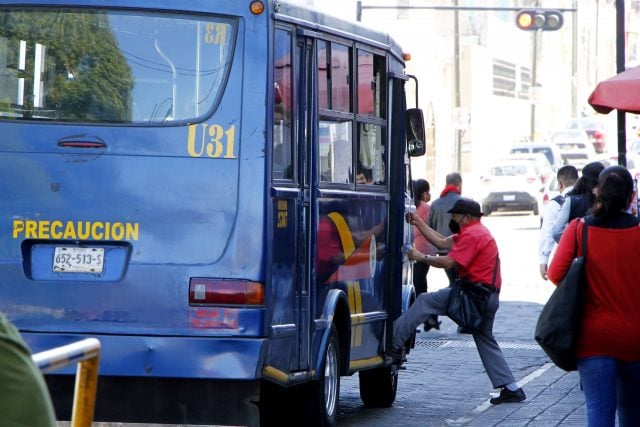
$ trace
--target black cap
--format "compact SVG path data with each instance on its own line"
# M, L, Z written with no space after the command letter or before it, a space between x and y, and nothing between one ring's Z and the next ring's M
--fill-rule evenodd
M460 197L455 203L452 208L446 212L450 213L468 214L474 217L480 217L484 214L481 211L480 205L476 201L466 198Z

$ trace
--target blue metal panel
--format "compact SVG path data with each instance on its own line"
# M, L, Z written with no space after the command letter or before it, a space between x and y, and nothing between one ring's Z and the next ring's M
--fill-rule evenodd
M263 354L266 343L264 339L174 337L130 336L23 333L23 337L34 353L69 344L90 337L100 339L101 349L99 375L138 376L249 380L258 378L262 370ZM62 374L75 374L75 366L70 366L58 372Z

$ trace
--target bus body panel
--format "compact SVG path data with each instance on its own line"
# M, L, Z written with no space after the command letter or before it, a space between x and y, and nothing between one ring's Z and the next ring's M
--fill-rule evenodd
M389 365L384 356L390 341L392 322L409 303L402 295L411 295L408 264L401 254L403 244L412 238L404 221L405 184L404 110L389 99L385 106L388 116L376 120L385 130L388 181L381 187L332 186L320 183L318 111L315 52L319 34L329 35L355 49L365 46L384 58L388 74L403 74L400 49L388 36L295 7L267 1L267 11L257 16L248 12L248 2L192 0L177 4L116 0L105 9L102 1L26 2L19 7L101 9L125 22L128 15L156 20L201 20L203 25L223 23L236 29L232 55L219 66L228 68L228 76L220 79L220 96L209 99L211 110L171 122L182 105L156 105L148 122L97 122L0 119L0 188L6 201L0 214L0 309L18 326L34 353L93 336L102 341L100 373L122 393L131 385L154 387L154 380L199 381L206 390L228 387L235 379L247 393L242 402L252 408L262 378L288 386L320 378L332 324L339 330L343 374ZM294 39L293 76L296 180L276 181L272 172L274 129L274 32L277 25L290 31ZM262 304L209 304L190 301L192 278L260 283L265 291ZM198 74L196 69L164 65L165 50L149 43L157 61L153 66L128 56L132 69L164 67L175 97L180 95L177 74ZM79 252L93 263L92 253L102 256L103 271L64 271L64 254ZM114 27L122 40L134 40L123 27ZM73 373L70 367L60 372L50 384ZM174 422L210 421L195 415ZM0 13L16 3L0 0ZM155 86L155 78L145 78L139 84ZM68 80L72 84L77 70L70 67ZM120 415L130 420L134 411ZM405 96L398 89L392 96Z

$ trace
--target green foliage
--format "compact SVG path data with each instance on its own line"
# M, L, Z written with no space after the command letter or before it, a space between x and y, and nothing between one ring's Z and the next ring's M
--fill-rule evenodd
M44 83L44 102L42 114L59 120L80 121L104 121L123 122L130 121L132 116L131 100L134 81L130 67L120 51L116 39L111 31L106 14L100 12L61 10L52 12L33 9L17 10L5 9L0 15L0 36L8 40L9 46L17 46L20 40L27 40L27 66L20 76L25 78L25 88L33 86L34 59L36 42L46 47L46 63L41 78Z

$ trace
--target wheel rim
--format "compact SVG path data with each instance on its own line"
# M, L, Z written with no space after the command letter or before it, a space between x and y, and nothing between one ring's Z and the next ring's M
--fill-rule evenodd
M332 342L330 343L327 352L325 367L324 390L325 397L326 411L329 416L332 416L335 411L337 398L338 376L338 362L335 348Z

